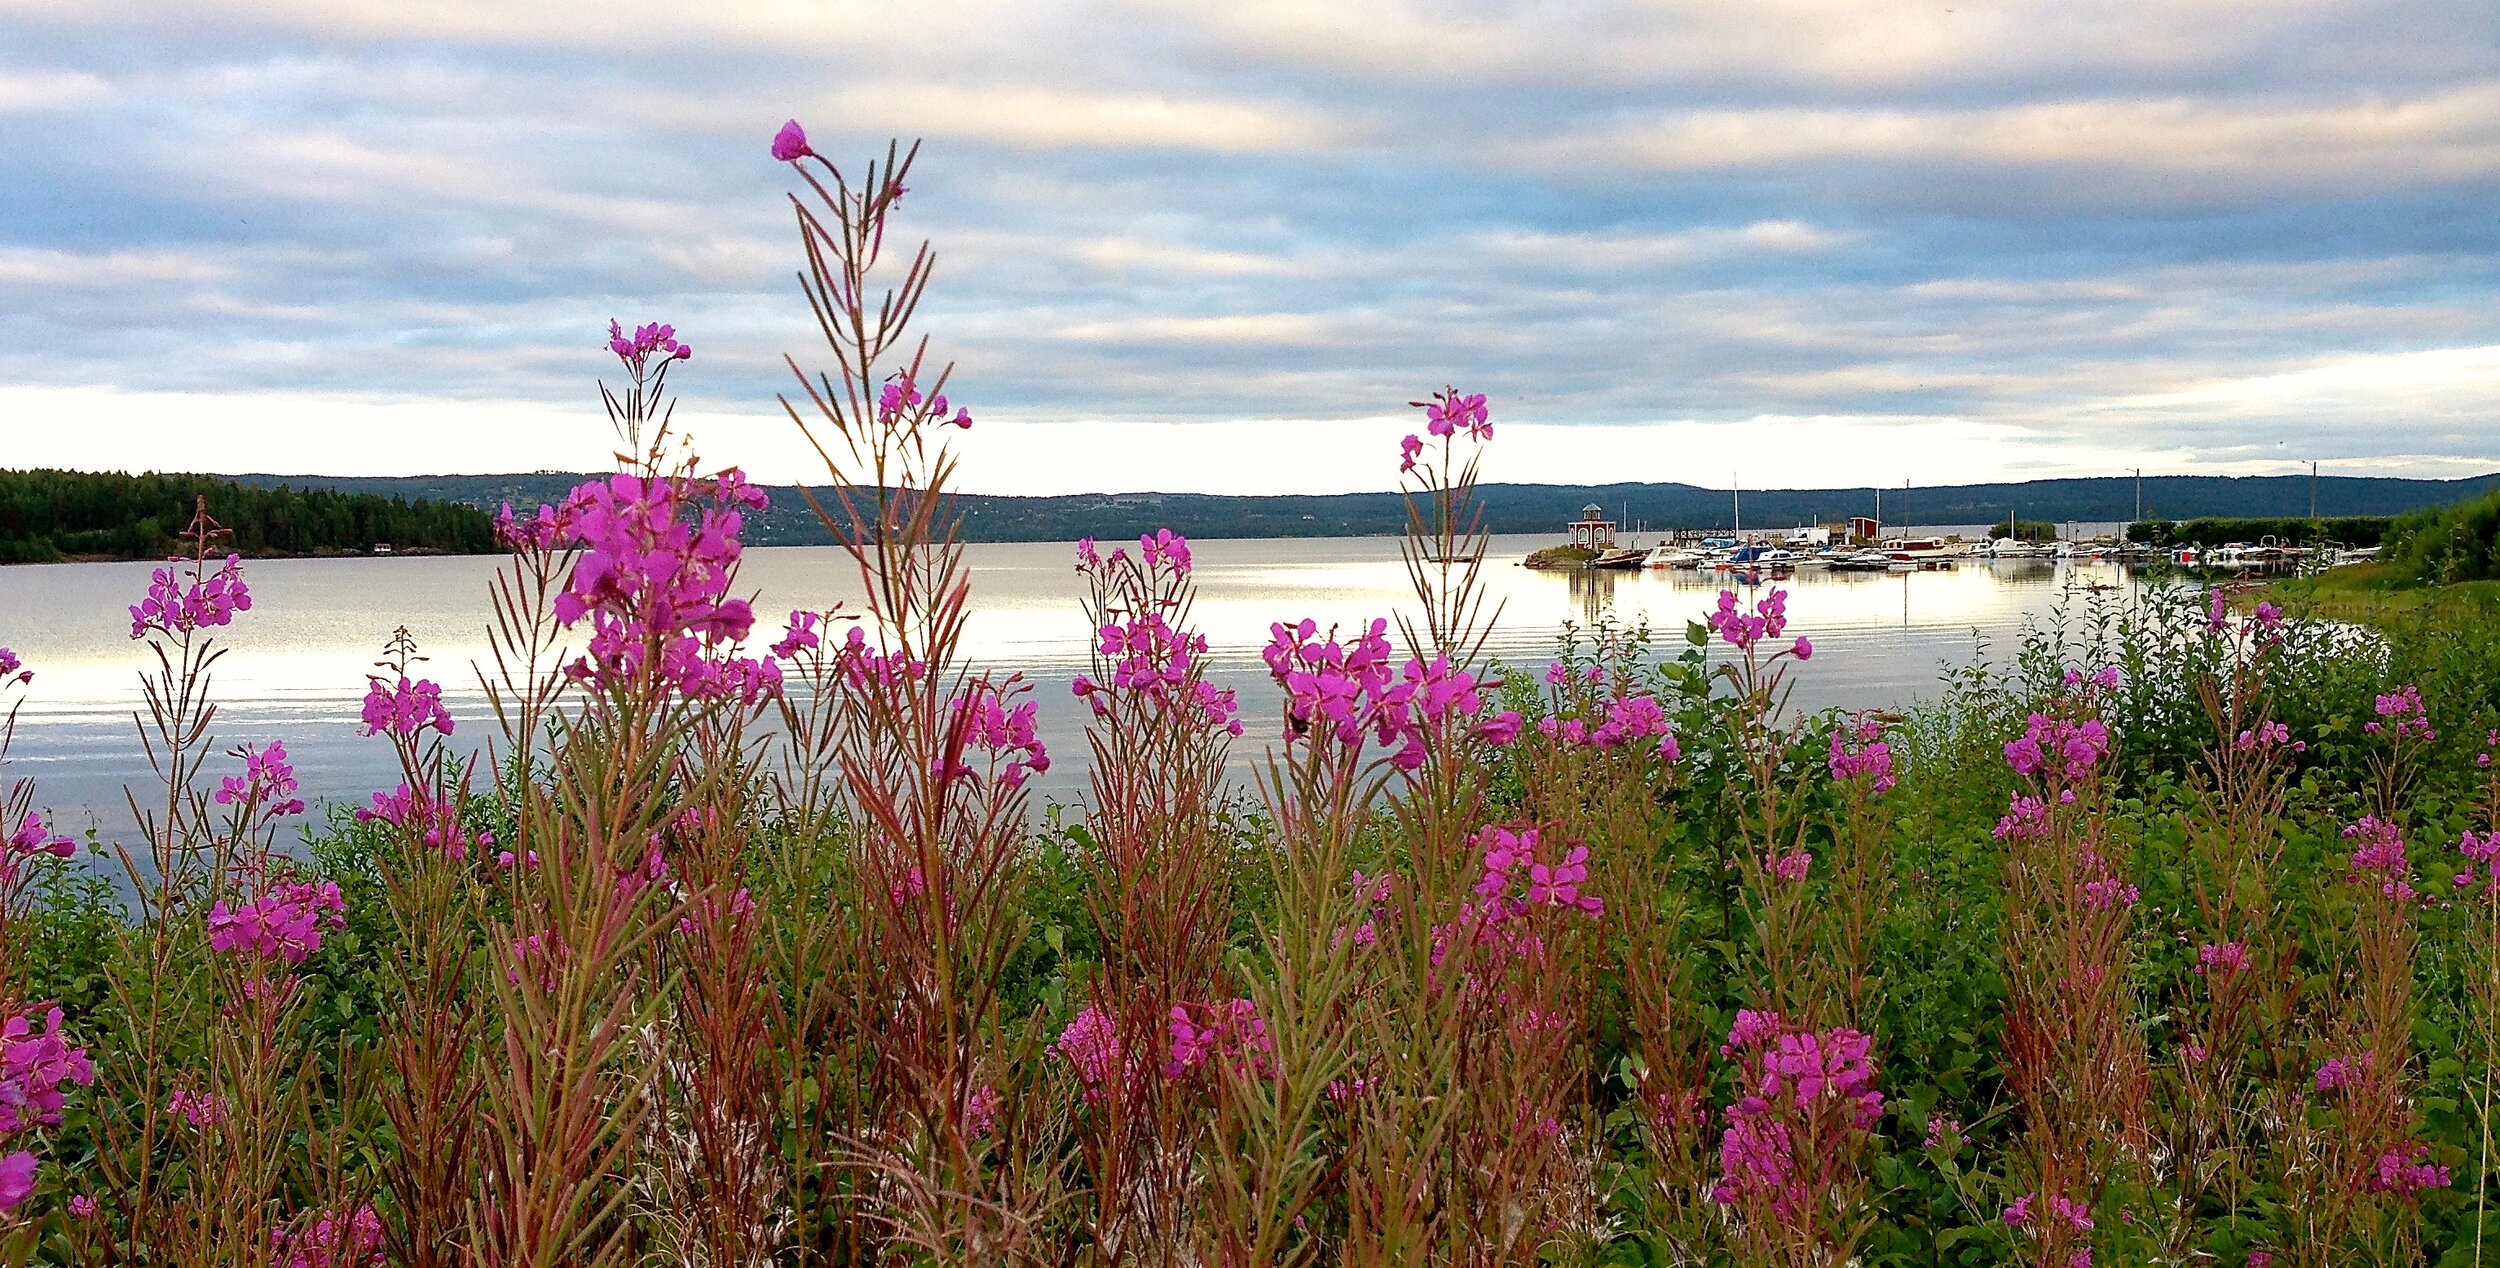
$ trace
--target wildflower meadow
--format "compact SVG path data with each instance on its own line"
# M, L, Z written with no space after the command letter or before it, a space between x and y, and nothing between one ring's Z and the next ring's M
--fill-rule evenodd
M1168 532L1069 554L1095 647L1069 701L1088 716L1082 755L1047 751L1034 683L961 654L970 579L949 494L957 456L983 433L911 322L933 277L930 249L897 246L912 152L838 169L791 123L769 145L792 174L804 293L823 335L782 402L825 464L817 501L867 599L764 628L739 588L742 521L765 497L736 467L701 468L672 421L670 379L702 364L667 324L609 327L616 469L553 506L504 509L484 718L456 720L404 637L381 650L360 723L403 774L360 806L310 814L282 743L226 750L216 738L220 630L266 619L208 504L128 614L145 694L138 735L158 780L131 790L132 838L81 844L51 826L24 778L0 792L0 1263L193 1266L1054 1265L2469 1265L2500 1254L2490 1181L2500 985L2500 631L2432 623L2363 630L2175 586L2145 604L2075 608L1901 712L1793 710L1788 691L1816 650L1778 589L1724 594L1682 630L1575 629L1546 664L1494 664L1474 488L1498 452L1492 402L1451 387L1428 395L1399 453L1324 455L1404 482L1412 605L1336 629L1282 611L1264 648L1213 649L1194 629L1191 544ZM1209 656L1258 652L1274 687L1237 694L1208 678ZM38 666L0 651L0 754ZM1041 805L1032 778L1077 760L1088 784L1077 805Z

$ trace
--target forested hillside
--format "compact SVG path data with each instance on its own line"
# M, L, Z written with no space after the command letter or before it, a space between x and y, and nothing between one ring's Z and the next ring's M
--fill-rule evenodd
M211 516L231 531L222 548L249 556L363 553L384 542L396 549L476 554L496 549L490 516L462 502L290 486L260 487L206 475L94 473L40 469L0 472L0 563L50 562L66 558L145 559L175 553L175 538L189 523L199 496L206 495Z

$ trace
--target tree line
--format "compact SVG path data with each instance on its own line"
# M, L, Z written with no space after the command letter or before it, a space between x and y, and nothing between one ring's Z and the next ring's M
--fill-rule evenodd
M363 553L382 543L395 549L480 554L497 549L491 518L480 509L460 503L284 486L260 489L205 475L154 473L138 475L35 469L0 471L0 563L48 562L78 558L149 559L180 553L176 537L189 525L198 497L206 496L210 515L231 533L219 541L223 550L252 556Z

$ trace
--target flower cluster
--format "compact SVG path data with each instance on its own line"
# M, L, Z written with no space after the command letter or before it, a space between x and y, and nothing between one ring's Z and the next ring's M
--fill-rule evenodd
M2075 719L2036 712L2029 715L2025 735L2007 743L2004 750L2009 765L2019 774L2027 776L2062 776L2067 782L2080 782L2090 777L2098 763L2109 754L2112 740L2105 726L2096 718Z
M2259 723L2254 727L2240 732L2235 741L2235 749L2244 752L2252 752L2264 749L2278 749L2296 754L2306 752L2306 742L2294 741L2286 724L2270 719Z
M166 1109L167 1113L181 1118L193 1128L203 1129L223 1123L228 1118L229 1106L225 1100L213 1093L196 1091L186 1087L178 1087L170 1095Z
M75 850L72 837L50 833L39 813L26 813L18 827L0 839L0 874L14 863L12 856L20 854L46 854L60 858L70 858Z
M2045 834L2049 826L2050 814L2048 803L2035 796L2015 796L2010 801L2008 813L2000 818L1992 833L1995 839L2005 842L2033 839ZM2075 798L2070 790L2061 795L2061 802L2071 805Z
M1274 1049L1265 1023L1252 1000L1239 997L1224 1004L1201 1006L1175 1005L1169 1012L1171 1055L1165 1066L1166 1077L1178 1079L1209 1061L1261 1078L1273 1075L1271 1059Z
M2249 967L2250 959L2246 946L2236 940L2224 943L2200 945L2193 971L2198 974L2232 975L2244 971Z
M1185 693L1202 713L1209 727L1238 737L1242 732L1235 692L1192 677L1192 670L1208 650L1205 637L1174 629L1159 612L1147 612L1129 619L1103 624L1097 631L1097 653L1113 663L1109 684L1096 683L1090 676L1079 675L1072 685L1073 694L1087 701L1097 717L1108 715L1112 692L1132 692L1159 705Z
M617 321L611 320L609 348L625 365L639 374L655 356L662 362L691 359L692 347L679 341L671 324L651 323L637 327L629 337Z
M91 1086L95 1075L86 1051L69 1045L61 1032L65 1016L58 1007L0 1019L0 1141L38 1127L57 1126L61 1121L68 1088Z
M1729 1109L1720 1148L1721 1179L1711 1192L1712 1200L1729 1207L1764 1202L1774 1217L1784 1221L1811 1218L1825 1190L1841 1173L1845 1157L1882 1117L1884 1104L1868 1034L1847 1027L1818 1031L1792 1024L1774 1012L1741 1010L1720 1055L1739 1062L1741 1095Z
M2343 838L2355 842L2348 878L2352 882L2366 884L2375 882L2381 895L2402 902L2412 901L2419 896L2411 884L2412 877L2405 840L2398 825L2372 816L2366 816L2343 829Z
M1706 619L1708 626L1727 642L1742 651L1749 651L1760 642L1781 637L1787 624L1786 606L1787 591L1774 587L1755 602L1750 612L1741 609L1737 594L1731 590L1721 590L1715 608ZM1801 651L1801 656L1810 656L1810 644Z
M1052 763L1037 733L1038 702L1009 703L1019 689L1012 686L1003 689L981 681L966 695L954 700L954 711L969 744L1008 758L998 780L1006 788L1020 787L1029 774L1047 774ZM951 775L970 776L971 768L960 765Z
M1126 1065L1116 1025L1111 1016L1096 1006L1089 1005L1077 1014L1051 1045L1051 1050L1070 1063L1085 1089L1084 1098L1089 1104L1098 1101L1111 1081Z
M401 674L395 686L388 685L379 677L372 678L363 704L362 719L367 737L383 733L413 736L430 727L447 736L453 733L455 724L442 699L442 688L428 680L412 680Z
M95 1075L86 1050L69 1045L62 1035L63 1013L58 1007L0 1019L0 1216L12 1210L31 1193L40 1162L31 1151L5 1149L11 1139L38 1128L56 1126L61 1122L68 1088L92 1086Z
M974 421L967 408L959 408L951 419L946 416L949 401L942 393L925 400L909 372L897 374L885 384L880 393L877 410L880 423L892 427L910 415L932 419L942 426L950 424L968 430Z
M153 631L180 638L200 628L230 625L235 613L252 609L252 599L241 573L239 555L230 555L216 572L198 576L187 587L174 567L153 570L150 587L142 602L129 608L132 624L131 639L142 639Z
M1491 440L1493 433L1486 396L1482 394L1463 394L1450 389L1435 393L1432 400L1410 403L1426 411L1427 434L1448 442L1463 432L1471 439L1481 442ZM1426 443L1421 436L1410 434L1401 440L1401 474L1415 470Z
M496 841L492 831L480 831L472 835L460 821L456 806L447 798L439 798L427 792L413 791L405 782L390 792L374 792L370 808L359 808L353 813L356 821L385 823L417 834L423 845L442 851L454 860L465 858L472 844L482 849L492 848Z
M1895 786L1893 757L1880 723L1869 717L1836 727L1830 738L1827 763L1832 778L1842 781L1866 781L1873 793L1882 794Z
M1600 897L1580 892L1588 877L1588 848L1575 843L1556 860L1540 859L1541 837L1537 828L1514 829L1490 824L1478 833L1474 841L1483 851L1482 872L1474 891L1482 900L1483 913L1492 921L1518 916L1540 906L1576 909L1591 916L1602 915L1604 904Z
M1408 740L1411 689L1398 686L1385 620L1374 620L1350 642L1341 642L1332 634L1322 642L1316 623L1307 618L1294 628L1275 622L1262 657L1274 678L1288 691L1288 743L1316 731L1333 734L1340 743L1359 744L1368 730L1385 746ZM1410 753L1403 747L1396 758L1404 770L1420 765L1423 755L1420 737L1414 737Z
M542 503L530 518L517 517L509 502L500 506L494 522L497 540L508 549L518 552L531 551L542 552L554 550L563 539L563 527L555 508Z
M2333 1057L2323 1062L2313 1074L2313 1088L2321 1092L2354 1088L2359 1085L2364 1073L2370 1068L2372 1054L2365 1052L2354 1058Z
M2395 741L2419 740L2425 742L2436 741L2437 733L2430 725L2425 704L2416 685L2407 684L2394 693L2376 695L2373 706L2378 719L2364 724L2365 733L2373 735L2386 734Z
M2362 1178L2361 1187L2364 1192L2378 1192L2409 1195L2433 1188L2447 1188L2452 1182L2451 1168L2429 1163L2430 1146L2416 1143L2408 1149L2391 1149L2380 1154L2375 1160L2372 1170Z
M235 752L245 760L246 768L244 775L224 777L214 799L218 805L240 805L271 817L303 814L307 804L296 795L299 786L282 742L273 742L262 750L244 746Z
M575 488L558 515L563 534L583 548L554 607L559 621L569 626L588 618L593 628L586 654L566 671L574 677L603 685L653 676L691 699L734 698L750 704L779 690L781 672L775 663L715 654L745 638L754 620L749 603L728 593L744 548L739 539L744 510L766 507L766 495L734 468L710 479L646 478L623 473Z
M2500 893L2500 829L2479 834L2468 828L2462 832L2458 847L2468 862L2467 870L2455 876L2454 883L2458 889L2470 888L2479 883L2489 892Z
M271 1236L276 1268L377 1268L386 1263L383 1224L374 1207L367 1203L352 1210L320 1211L306 1228L291 1236L283 1230L273 1230Z
M0 686L18 685L22 686L31 682L34 676L33 671L25 669L19 656L8 647L0 647Z
M232 905L222 899L214 904L207 920L210 949L298 964L320 948L324 928L344 928L344 901L335 882L278 881L250 901Z

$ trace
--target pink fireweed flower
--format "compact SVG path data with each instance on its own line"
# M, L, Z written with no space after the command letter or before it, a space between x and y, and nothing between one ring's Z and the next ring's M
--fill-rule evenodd
M2000 818L1992 833L1997 840L2007 842L2034 838L2047 831L2049 819L2049 808L2041 798L2029 796L2011 798L2008 814Z
M1097 1102L1112 1079L1121 1073L1124 1064L1121 1045L1113 1019L1099 1008L1089 1005L1077 1014L1051 1045L1052 1050L1071 1064L1085 1089L1084 1097L1088 1103Z
M27 812L18 827L0 840L0 875L6 875L14 866L14 855L43 854L65 859L74 856L74 842L71 837L50 833L39 813Z
M1895 787L1893 756L1880 724L1872 719L1860 719L1840 726L1831 733L1828 747L1827 768L1834 779L1844 781L1866 780L1873 793L1881 794Z
M1410 403L1425 410L1428 433L1437 438L1451 438L1463 431L1472 439L1483 441L1491 439L1493 432L1485 396L1481 394L1462 394L1450 389L1435 393L1431 401Z
M1840 1159L1880 1121L1885 1100L1878 1089L1870 1036L1848 1027L1817 1031L1791 1024L1776 1013L1741 1010L1720 1055L1739 1062L1740 1096L1728 1110L1720 1151L1721 1178L1710 1194L1715 1203L1731 1206L1765 1201L1776 1218L1786 1221L1809 1215L1839 1176Z
M299 786L282 742L274 742L262 750L245 745L234 752L246 762L245 775L224 777L214 799L218 805L238 805L258 807L260 813L273 817L304 814L307 805L296 795Z
M1124 621L1105 624L1098 629L1096 652L1113 667L1107 685L1080 674L1071 685L1073 694L1087 701L1097 717L1108 716L1116 693L1132 693L1157 705L1185 700L1195 705L1209 727L1238 736L1242 731L1235 692L1191 677L1191 670L1204 658L1208 647L1205 637L1176 630L1158 612L1147 612Z
M2366 1052L2355 1058L2330 1058L2319 1066L2313 1076L2313 1084L2316 1091L2322 1092L2356 1087L2370 1064L2371 1054Z
M2200 944L2193 972L2200 974L2214 973L2223 975L2236 974L2248 968L2250 961L2248 950L2242 943L2233 941L2220 944Z
M738 657L727 650L746 637L754 621L749 603L728 593L744 549L739 539L745 511L766 507L766 496L733 467L711 478L644 478L626 473L584 484L570 494L560 515L568 539L582 548L554 605L558 622L570 626L588 620L592 628L586 654L565 670L570 676L599 685L653 678L692 699L736 698L748 704L779 689L779 667Z
M166 1108L168 1113L181 1118L195 1129L215 1126L225 1121L229 1113L229 1107L224 1099L212 1093L195 1091L188 1088L178 1088L171 1094Z
M23 1150L0 1155L0 1215L4 1215L21 1205L32 1193L39 1166L36 1156Z
M68 1213L75 1219L86 1220L94 1218L98 1211L98 1205L92 1196L81 1194L72 1197L67 1204Z
M2429 1145L2416 1143L2407 1148L2391 1149L2378 1156L2371 1172L2362 1179L2361 1187L2364 1192L2380 1192L2410 1195L2429 1189L2450 1187L2452 1180L2451 1169L2428 1162L2431 1153Z
M0 1018L0 1140L37 1128L60 1125L69 1087L92 1087L96 1073L85 1049L70 1045L62 1033L64 1014L59 1008L48 1008Z
M1424 443L1420 437L1410 434L1401 439L1401 464L1399 470L1401 474L1415 470L1424 447Z
M787 619L784 637L770 646L769 651L773 657L783 660L792 660L802 652L818 650L823 646L819 628L826 623L830 614L804 610L791 612Z
M1262 1078L1271 1076L1273 1044L1252 1000L1238 997L1225 1004L1200 1006L1176 1005L1170 1011L1169 1028L1171 1055L1165 1066L1166 1077L1179 1079L1207 1062Z
M1741 610L1737 594L1732 590L1721 590L1716 607L1706 619L1707 626L1740 651L1747 651L1765 639L1776 640L1782 636L1787 623L1785 609L1787 594L1784 589L1772 588L1757 601L1750 612ZM1809 643L1805 649L1807 655L1812 654Z
M300 964L320 948L323 928L345 928L343 899L336 883L279 881L249 901L233 907L221 899L212 907L207 923L211 950Z
M2068 782L2079 782L2089 777L2098 763L2110 753L2111 739L2103 723L2093 718L2078 720L2034 712L2028 718L2025 735L2007 743L2004 750L2009 765L2020 775L2041 776L2044 772L2063 776Z
M1763 866L1766 872L1780 880L1788 882L1802 882L1808 876L1813 859L1811 853L1801 849L1784 854L1774 853L1763 856Z
M230 555L216 572L198 577L186 587L175 567L160 568L153 571L148 592L140 603L129 608L132 624L131 639L143 639L152 631L179 638L200 628L230 625L234 614L252 609L250 592L241 574L239 555Z
M994 1132L1000 1115L1004 1107L1004 1097L995 1086L985 1083L975 1088L966 1098L963 1109L965 1130L972 1139L986 1138Z
M1809 638L1800 635L1792 645L1791 652L1797 659L1802 661L1811 659L1813 652L1813 648Z
M1261 654L1273 677L1287 691L1287 744L1315 738L1333 738L1337 743L1360 746L1367 735L1392 751L1391 760L1400 770L1420 768L1427 753L1412 699L1425 670L1419 663L1411 680L1402 683L1394 667L1386 620L1374 619L1351 642L1340 642L1333 633L1323 641L1315 623L1307 619L1294 627L1273 623L1270 642Z
M798 121L792 119L785 122L776 133L770 144L771 155L776 161L794 162L801 158L815 154L809 144L805 131Z
M2461 833L2458 849L2468 861L2467 871L2455 877L2455 886L2460 889L2472 887L2479 882L2490 892L2500 893L2500 829L2479 834L2468 828Z
M2373 707L2378 719L2365 724L2364 732L2373 735L2387 734L2395 741L2419 740L2426 743L2437 739L2437 733L2430 725L2425 704L2416 686L2409 684L2392 693L2376 695Z
M1962 1141L1963 1126L1959 1120L1951 1116L1933 1113L1929 1118L1923 1143L1924 1148L1958 1151Z
M277 1268L378 1268L386 1262L382 1221L373 1206L366 1204L349 1211L320 1211L307 1228L291 1236L284 1229L272 1230L271 1237Z
M1546 906L1576 909L1592 917L1602 915L1604 904L1599 897L1579 892L1588 877L1588 847L1574 843L1556 859L1540 858L1540 851L1546 849L1537 828L1514 829L1491 824L1478 832L1474 841L1482 852L1482 871L1474 892L1482 899L1481 910L1488 917L1497 920L1523 915L1534 908Z
M443 702L441 687L428 680L412 680L402 674L394 687L379 677L371 678L362 711L362 719L367 737L383 733L413 736L430 727L446 737L454 732L455 724Z
M471 845L492 849L496 839L490 830L471 834L459 820L457 809L449 800L413 791L404 783L392 791L371 793L372 806L356 809L353 817L359 822L381 822L414 832L425 846L440 850L455 860L465 858Z
M517 552L545 552L554 550L562 538L563 529L555 508L542 503L531 517L524 519L517 516L509 503L503 503L495 518L495 532L498 542L508 549Z
M1141 560L1151 570L1168 561L1175 575L1186 576L1191 571L1192 557L1187 538L1164 527L1151 536L1141 535L1139 539Z
M2267 720L2250 729L2241 731L2235 741L2235 748L2245 753L2262 749L2279 748L2295 754L2305 752L2308 746L2303 742L2293 741L2288 726L2278 721Z
M1608 705L1606 719L1587 735L1587 742L1597 747L1614 747L1639 743L1670 734L1671 722L1663 707L1653 696L1643 694L1619 698Z
M2085 882L2080 889L2083 904L2090 908L2100 910L2131 906L2140 898L2139 887L2120 878L2105 877Z
M952 701L954 715L966 733L969 744L1007 758L997 777L1000 785L1010 788L1020 787L1029 774L1046 774L1051 765L1046 747L1037 736L1038 701L1009 702L1023 690L1012 676L1006 686L995 686L986 682L976 682L969 693ZM960 777L974 773L967 767L948 773Z
M625 334L619 322L611 320L609 348L630 369L638 375L643 372L648 361L655 357L663 363L691 359L692 347L677 340L673 326L661 323L650 323L639 327L629 336Z
M2342 830L2343 838L2356 842L2347 879L2355 883L2376 884L2381 895L2399 901L2411 901L2418 896L2411 883L2412 876L2401 829L2394 824L2369 815Z
M20 657L9 648L0 647L0 686L15 685L21 686L30 683L34 676L33 671L24 669Z
M888 426L896 426L907 421L925 419L940 426L953 425L968 430L974 421L967 408L960 408L952 419L945 416L949 402L943 394L925 398L908 371L894 375L881 389L877 409L879 421Z

